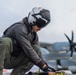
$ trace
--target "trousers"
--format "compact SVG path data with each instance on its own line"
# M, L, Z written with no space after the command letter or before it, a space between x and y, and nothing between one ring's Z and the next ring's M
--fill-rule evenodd
M10 75L23 75L32 68L34 64L31 62L30 61L25 55L23 52L18 55L18 57L15 57L11 56L11 53L13 50L12 40L10 38L4 37L5 38L0 38L0 75L4 75L3 74L2 70L5 68L6 69L13 69Z

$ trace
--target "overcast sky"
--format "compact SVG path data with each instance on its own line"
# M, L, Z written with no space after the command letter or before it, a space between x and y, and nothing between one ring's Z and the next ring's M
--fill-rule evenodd
M73 30L75 35L74 38L76 42L76 0L0 0L0 36L1 36L4 30L12 24L18 21L23 20L21 19L28 15L29 11L32 11L30 10L34 7L42 6L41 7L49 9L51 13L51 21L49 25L40 31L38 32L39 38L40 41L49 42L51 43L54 42L67 41L66 37L64 35L65 32L70 38L71 36L71 31Z

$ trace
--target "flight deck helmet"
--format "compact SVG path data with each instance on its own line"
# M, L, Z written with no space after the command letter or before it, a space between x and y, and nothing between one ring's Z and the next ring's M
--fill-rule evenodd
M46 26L47 26L48 22L49 23L51 19L50 18L50 11L46 9L39 7L35 7L35 9L34 7L30 13L29 12L28 18L28 22L31 26L35 26L36 25L40 28L42 28Z

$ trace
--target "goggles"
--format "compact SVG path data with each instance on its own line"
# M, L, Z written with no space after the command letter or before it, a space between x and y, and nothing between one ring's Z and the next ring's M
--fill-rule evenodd
M40 18L38 20L37 18L36 25L40 28L44 28L46 26L48 26L46 25L50 22L47 23L43 20Z

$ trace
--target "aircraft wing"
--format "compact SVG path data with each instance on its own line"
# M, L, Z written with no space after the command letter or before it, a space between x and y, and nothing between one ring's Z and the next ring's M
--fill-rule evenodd
M66 53L60 54L62 53L58 54L53 54L51 53L47 54L43 54L43 57L46 58L44 59L48 61L51 60L70 60L70 58L73 62L74 59L75 62L76 58L76 54L74 54L72 58L70 56L70 52Z
M44 42L40 42L40 46L43 48L47 49L48 51L52 50L52 48L53 44L48 43Z
M52 43L40 42L40 46L43 48L47 49L49 52L58 53L65 53L69 51L69 43L67 42L56 42Z

